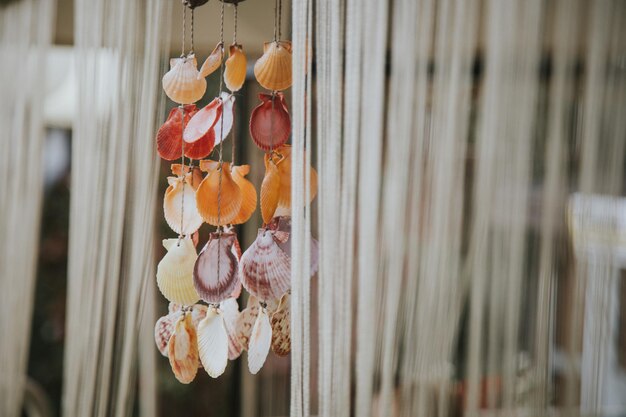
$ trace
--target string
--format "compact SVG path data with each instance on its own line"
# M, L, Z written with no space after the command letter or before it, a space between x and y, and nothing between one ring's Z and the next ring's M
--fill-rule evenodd
M278 39L279 41L282 37L282 0L278 0Z
M237 44L237 39L238 19L238 3L235 3L234 6L234 29L233 40L233 44Z
M183 3L183 20L182 33L181 52L181 56L182 58L185 54L185 45L186 25L186 15L187 9L185 5Z
M224 104L222 99L224 66L224 60L222 60L220 66L220 75L219 94L218 96L221 102L220 142L219 146L218 183L217 214L218 251L217 270L217 275L218 281L220 276L221 252L221 246L222 228L220 227L221 221L221 209L223 162L223 138L224 116ZM224 53L224 39L223 35L224 31L224 2L221 3L220 24L220 43L222 50L222 57Z
M274 31L273 40L275 43L278 39L278 15L279 1L281 0L275 0L274 11Z
M181 173L179 177L182 183L181 210L180 230L177 245L180 246L180 243L184 236L183 228L184 226L184 213L185 191L185 141L181 139ZM181 58L185 60L185 49L186 27L186 15L187 9L183 3L183 23L181 41ZM185 128L185 123L184 119L185 117L184 105L180 103L179 107L181 114L181 136ZM193 54L193 20L194 12L192 8L191 15L191 51Z
M190 33L191 47L190 54L193 54L194 52L194 13L195 9L191 9L191 35Z

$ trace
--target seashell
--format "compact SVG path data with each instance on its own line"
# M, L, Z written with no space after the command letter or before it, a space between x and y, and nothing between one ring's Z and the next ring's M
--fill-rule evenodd
M229 57L225 63L224 81L227 87L231 92L235 92L241 89L245 81L247 69L247 61L241 45L235 44L230 46L229 51Z
M174 331L176 323L182 314L180 310L171 312L167 315L162 317L156 322L155 327L155 341L157 348L162 355L166 357L168 356L168 343L171 336Z
M160 157L166 160L174 160L180 158L182 154L182 146L183 118L182 116L183 110L185 115L185 125L189 120L197 111L196 105L185 105L182 112L178 107L171 109L166 122L159 128L156 139L157 143L157 150Z
M283 212L289 213L291 206L291 145L284 145L279 148L271 155L266 154L264 158L273 160L278 169L281 183L280 184L278 207ZM317 173L315 169L311 167L310 170L310 191L311 189L310 202L314 199L317 193Z
M184 235L190 235L201 227L203 220L197 210L196 203L196 193L193 185L193 180L192 173L188 173L183 177L167 177L169 185L165 193L164 200L164 216L167 223L174 232Z
M234 108L235 96L226 92L222 92L220 98L223 105L220 118L219 116L214 128L215 146L221 142L226 139L232 128L234 121ZM222 122L224 122L224 128L222 132Z
M169 302L168 307L168 314L171 313L181 310L182 306L179 304L171 302Z
M284 97L283 93L277 93L274 97L270 94L262 93L258 95L262 102L252 110L249 126L251 136L255 144L260 148L266 152L277 148L286 143L291 132L291 122L290 117Z
M231 223L233 219L237 216L240 210L242 202L242 194L237 184L232 178L230 171L229 163L223 162L223 169L219 169L219 161L204 160L199 163L202 170L208 173L198 188L196 195L197 207L200 214L207 223L217 226L222 226ZM218 220L218 199L220 203L219 218ZM220 187L220 172L222 176L221 183L221 192L219 191Z
M197 257L196 250L189 236L182 239L167 239L163 240L163 245L168 251L167 253L159 263L157 269L157 284L161 292L169 301L184 305L191 305L197 302L200 298L195 289L193 283L193 269Z
M279 306L272 316L271 318L272 338L271 346L273 351L280 356L286 356L291 351L290 326L290 294L288 292L281 298Z
M199 322L205 318L207 313L208 308L206 305L200 304L195 304L192 306L191 313L192 321L193 325L197 328L199 324Z
M250 165L243 165L241 166L233 166L231 171L234 182L238 185L242 195L242 202L241 207L236 217L230 222L233 224L241 224L249 220L256 209L257 203L257 194L254 185L244 177L250 172Z
M194 143L201 140L210 142L214 147L215 139L213 128L221 116L222 110L221 99L215 98L207 105L200 110L196 112L186 125L183 134L183 140L187 143Z
M290 41L274 41L264 43L264 53L257 61L254 66L254 73L257 80L261 86L268 90L275 91L283 90L289 88L292 84L292 46Z
M236 236L231 233L222 233L221 237L216 233L212 233L207 243L200 253L195 264L193 273L194 285L198 293L203 300L209 303L218 303L228 298L235 291L237 286L238 260L232 250Z
M175 331L171 336L168 345L168 356L172 370L175 376L181 383L186 384L190 383L195 377L197 373L199 356L198 349L198 343L196 329L193 325L191 314L185 314L176 322Z
M252 295L250 295L248 299L247 306L238 316L236 324L236 330L237 338L243 350L247 350L252 329L259 312L260 304L257 298Z
M262 182L260 195L261 212L264 223L269 223L271 220L275 212L278 205L280 188L280 175L277 166L266 158L265 164L266 170L264 178Z
M266 360L270 348L272 337L272 328L265 308L261 308L258 315L251 333L248 351L248 366L249 370L253 375L259 372Z
M281 231L291 233L291 217L287 216L279 216L272 219L271 223L267 225L268 229ZM319 243L315 238L311 237L310 247L311 277L317 272L319 265ZM290 258L291 254L291 242L289 237L287 241L278 243L279 246Z
M223 59L224 51L224 45L220 41L216 46L209 56L205 60L196 78L205 78L219 68Z
M179 164L171 164L170 168L173 175L178 177L183 176L183 171L187 175L191 170L192 176L189 183L195 191L199 185L203 178L202 173L199 167L190 167L189 165L185 165L183 169L183 165Z
M228 362L229 344L228 335L225 327L223 318L214 307L210 307L205 318L198 324L198 347L200 359L203 367L211 377L216 378L223 374Z
M236 327L238 318L240 314L238 304L235 298L229 298L220 303L220 308L228 336L229 343L228 356L229 360L234 360L239 357L243 349L237 337L237 329Z
M202 98L206 90L207 84L205 78L198 78L197 62L195 56L191 55L186 57L171 59L170 64L171 69L162 77L162 86L167 96L173 101L180 104L189 104L194 103Z
M259 229L257 238L242 256L239 267L240 278L246 290L261 300L278 299L290 289L290 257L278 246L278 242L285 242L288 238L289 234L285 232Z

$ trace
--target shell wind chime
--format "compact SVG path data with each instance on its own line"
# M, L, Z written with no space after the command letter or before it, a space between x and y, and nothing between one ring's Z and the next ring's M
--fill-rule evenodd
M262 367L271 349L280 357L290 353L291 223L291 147L287 144L291 131L291 120L283 91L291 86L291 43L280 39L281 0L277 0L273 41L265 43L262 56L253 64L256 81L269 92L260 94L261 103L253 110L249 124L252 141L264 152L265 174L258 196L256 186L246 178L250 170L250 165L236 165L234 127L236 112L234 93L240 90L246 81L247 61L243 47L236 39L238 0L222 0L220 40L199 69L193 46L194 9L207 0L184 0L182 51L181 56L170 60L170 69L162 78L164 94L179 106L172 109L156 135L157 151L163 160L181 162L172 164L163 206L165 221L178 237L163 240L167 252L157 266L157 282L159 290L170 303L167 314L159 319L155 326L155 342L160 353L168 358L175 377L182 383L190 383L201 367L214 379L224 373L229 360L235 360L246 350L249 370L255 375ZM263 222L256 239L242 255L235 226L248 222L260 202ZM226 49L223 37L225 3L233 3L235 28L232 44ZM218 95L201 109L195 105L207 92L206 78L219 70L220 82ZM199 230L204 223L216 227L198 253ZM223 146L232 130L232 162L223 161ZM185 50L187 8L191 14L191 50ZM311 276L317 271L317 241L312 239ZM246 307L240 313L238 301L244 287L249 294ZM311 199L316 195L317 177L315 170L311 168Z

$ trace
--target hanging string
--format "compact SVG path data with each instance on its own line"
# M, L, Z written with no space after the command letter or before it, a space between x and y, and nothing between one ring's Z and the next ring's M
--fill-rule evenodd
M275 42L277 41L279 36L278 33L278 19L279 1L281 0L275 0L274 13L274 30L273 41Z
M181 54L181 58L185 56L185 44L186 24L186 15L187 9L185 5L183 3L183 17L182 36Z
M194 54L194 13L195 9L191 9L191 35L190 33L191 47L190 54Z
M236 123L233 119L232 129L231 127L232 133L232 140L231 163L231 167L235 167L236 143L236 136L235 127ZM233 40L233 44L237 44L238 15L238 5L237 1L234 5L234 25ZM233 107L232 109L234 115L235 113L235 101L233 97Z
M218 250L217 271L218 281L220 276L221 252L221 246L222 228L220 227L221 221L221 207L222 187L223 165L223 138L224 116L224 104L222 99L224 67L224 60L221 61L220 68L220 73L219 96L221 101L221 105L220 138L219 148L218 181L217 215ZM224 54L224 2L221 3L220 26L220 43L222 50L222 57Z
M277 23L278 29L278 39L279 41L282 37L282 0L278 0L278 25Z
M234 29L233 40L233 44L237 44L237 39L238 19L238 3L235 3L234 6Z
M179 177L182 182L181 212L180 229L177 245L180 246L180 243L184 236L183 230L184 224L184 213L185 191L185 141L181 139L181 173ZM187 8L183 3L183 21L181 41L181 58L185 59L186 17ZM184 131L185 127L185 113L184 106L182 103L179 107L181 114L181 135ZM193 10L192 8L191 19L191 52L193 52Z

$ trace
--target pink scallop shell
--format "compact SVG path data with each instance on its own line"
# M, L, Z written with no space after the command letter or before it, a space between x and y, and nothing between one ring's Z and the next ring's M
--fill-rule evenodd
M255 144L264 151L268 151L277 148L288 141L291 130L291 122L290 117L284 97L283 93L276 93L273 106L271 94L260 93L259 97L262 103L255 108L252 112L250 120L250 133Z
M218 233L212 233L207 243L200 253L194 267L193 277L196 290L202 299L209 303L218 303L228 298L237 290L238 282L237 275L238 265L238 261L233 250L236 238L235 233L222 233L220 240ZM220 267L218 276L218 258Z

